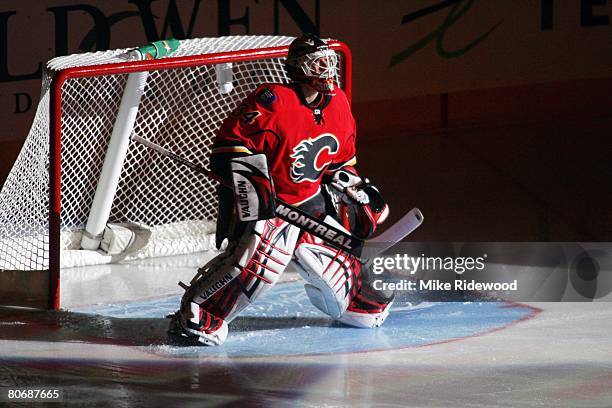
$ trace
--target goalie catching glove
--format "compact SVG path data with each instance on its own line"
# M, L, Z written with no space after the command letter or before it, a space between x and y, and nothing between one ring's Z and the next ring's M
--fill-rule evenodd
M385 221L389 212L388 206L382 196L378 188L371 184L369 180L347 170L342 169L334 172L329 183L333 190L328 192L336 199L334 203L340 219L347 219L349 224L344 226L351 230L359 238L366 239L372 236L377 226Z
M379 190L370 183L369 179L361 177L348 171L342 170L338 170L333 175L331 183L330 183L335 189L344 194L344 199L348 198L361 205L369 205L374 212L380 213L385 209L386 204Z

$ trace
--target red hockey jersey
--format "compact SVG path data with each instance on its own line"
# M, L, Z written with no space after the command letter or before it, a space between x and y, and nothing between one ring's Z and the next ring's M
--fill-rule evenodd
M265 154L278 197L291 204L298 205L306 201L318 193L323 173L346 166L355 165L355 123L346 96L342 90L338 89L333 97L323 97L318 107L309 107L293 85L275 84L265 84L260 86L241 104L237 107L223 123L214 142L212 154L239 152Z

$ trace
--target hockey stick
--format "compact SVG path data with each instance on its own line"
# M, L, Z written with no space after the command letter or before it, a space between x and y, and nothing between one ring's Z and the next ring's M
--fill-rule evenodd
M275 207L276 216L291 224L296 226L321 239L332 247L348 252L358 257L363 247L363 240L355 237L353 235L340 230L308 214L276 197L275 199L276 209ZM231 188L229 181L220 178L203 167L184 158L168 150L163 147L136 135L132 135L130 140L147 147L160 154L178 162L190 168L196 172L204 175L226 186Z
M424 216L418 208L413 208L394 224L382 233L373 238L366 241L362 253L362 262L364 259L366 263L373 258L379 255L395 245L404 238L416 230L422 223L424 219Z

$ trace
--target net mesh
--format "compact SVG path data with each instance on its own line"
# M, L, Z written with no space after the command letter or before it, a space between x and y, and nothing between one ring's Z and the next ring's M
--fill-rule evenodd
M233 90L225 95L219 91L214 65L194 65L150 72L132 132L201 165L208 166L208 155L215 131L229 112L262 82L287 82L283 58L268 58L258 60L232 63ZM143 146L131 142L111 211L109 223L140 223L161 237L131 257L168 255L203 250L210 245L217 205L214 183L181 164L160 156ZM51 60L43 77L42 94L34 122L20 154L0 193L0 270L46 270L49 266L49 105L51 80L58 71L73 67L122 62L129 49L124 49L61 57ZM68 79L61 88L62 103L61 122L61 223L62 251L78 249L82 231L87 221L110 138L114 126L128 74L117 74ZM294 38L274 36L232 36L228 37L184 40L170 57L176 57L288 45Z

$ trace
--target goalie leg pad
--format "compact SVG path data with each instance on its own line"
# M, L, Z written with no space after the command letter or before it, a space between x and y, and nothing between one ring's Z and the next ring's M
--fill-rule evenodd
M307 296L313 305L322 312L334 318L339 318L342 314L347 305L343 304L339 304L338 300L332 291L326 289L326 287L322 285L318 287L308 283L307 282L304 286Z
M368 273L364 265L353 256L326 245L320 239L305 233L300 239L295 251L295 265L302 278L307 281L305 288L307 295L314 306L324 313L343 323L354 327L367 328L372 328L381 326L387 318L394 299L394 292L384 292L375 290L372 285L372 275ZM343 228L331 217L327 217L325 221L341 229Z
M340 318L347 308L352 298L356 294L359 282L359 275L361 268L360 262L353 256L328 246L321 240L309 234L303 234L295 251L295 261L298 272L307 283L304 288L312 304L320 310L335 319ZM330 217L324 220L340 229L344 229Z
M203 276L209 276L217 273L223 278L210 288L210 283L201 285L196 281L186 293L186 297L201 305L208 312L229 322L242 310L258 297L274 285L290 261L300 230L284 221L274 217L274 219L258 221L246 230L238 245L234 248L229 250L231 254L207 270ZM216 288L222 286L221 290Z
M207 327L220 319L225 324L231 322L241 311L275 284L290 261L301 229L277 218L255 222L248 225L238 244L233 245L198 271L182 298L181 315L183 325L190 329L189 322L197 324L196 332L187 330L191 334L202 336L202 330L213 330ZM222 323L218 330L225 330ZM195 312L193 304L200 309Z

